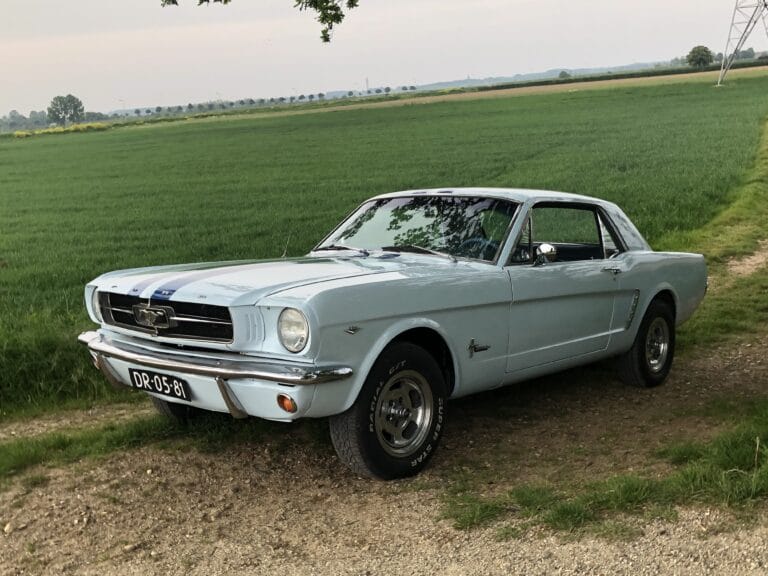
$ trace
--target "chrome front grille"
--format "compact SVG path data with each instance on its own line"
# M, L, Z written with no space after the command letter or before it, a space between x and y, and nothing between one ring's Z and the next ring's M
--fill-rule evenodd
M231 342L233 338L233 327L231 315L227 307L196 303L168 301L150 301L134 296L102 292L99 295L99 305L104 321L108 324L158 336L220 342Z

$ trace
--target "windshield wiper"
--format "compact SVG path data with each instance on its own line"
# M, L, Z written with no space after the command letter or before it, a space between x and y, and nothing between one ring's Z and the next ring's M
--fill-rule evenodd
M338 250L351 251L355 251L361 254L366 257L370 255L369 251L365 249L350 246L332 244L316 248L314 251L333 251Z
M458 261L455 256L444 252L442 252L416 245L407 244L403 245L399 245L384 247L381 250L393 252L407 252L425 254L429 254L447 258L454 262Z

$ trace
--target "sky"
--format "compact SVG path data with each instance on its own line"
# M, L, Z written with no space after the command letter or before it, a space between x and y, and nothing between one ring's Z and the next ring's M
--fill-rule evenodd
M645 0L641 2L609 0L362 0L334 32L331 44L322 44L314 12L301 12L293 7L294 0L233 0L230 5L197 6L196 0L179 0L180 6L162 8L159 0L2 0L0 7L0 116L15 108L23 114L46 108L54 95L73 93L83 101L87 110L106 111L247 98L264 98L366 88L423 84L437 81L510 75L562 68L596 67L665 60L684 55L696 44L705 44L715 52L724 51L733 9L733 0ZM766 34L758 29L748 44L757 50L768 49Z

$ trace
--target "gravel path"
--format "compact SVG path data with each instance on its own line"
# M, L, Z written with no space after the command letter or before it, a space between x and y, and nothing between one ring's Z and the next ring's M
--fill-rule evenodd
M487 494L506 490L522 482L591 479L629 472L651 475L666 474L669 466L650 455L655 448L677 438L707 438L718 431L702 409L714 399L766 396L768 371L764 358L768 336L712 354L692 354L678 362L667 385L655 390L629 390L605 375L605 366L580 370L452 403L446 440L429 469L416 479L389 484L356 478L340 466L318 423L267 426L268 441L236 444L209 454L174 443L175 448L146 448L61 468L35 470L0 493L0 575L39 574L119 575L148 574L380 575L599 574L768 574L768 509L755 510L748 521L725 510L699 508L681 509L675 521L649 520L641 516L620 519L636 533L628 542L591 535L562 535L535 528L514 539L498 540L499 529L523 522L513 514L483 529L462 532L442 517L445 489L461 467L487 467ZM15 434L40 433L41 423L14 423ZM82 413L80 421L69 414L66 423L91 421L95 414ZM110 408L101 408L97 421L108 421ZM115 407L115 417L122 418L131 407ZM0 428L8 438L9 426Z

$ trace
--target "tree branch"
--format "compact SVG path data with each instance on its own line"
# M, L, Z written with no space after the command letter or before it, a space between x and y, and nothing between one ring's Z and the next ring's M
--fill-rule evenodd
M337 25L341 24L345 17L347 11L358 6L360 0L294 0L294 6L300 10L314 10L317 14L317 19L322 26L321 33L321 38L323 42L330 42L332 29ZM211 2L220 3L224 5L229 4L232 0L198 0L198 5L207 4ZM178 0L161 0L161 6L178 5Z

